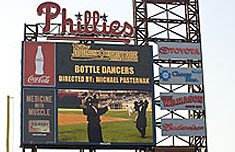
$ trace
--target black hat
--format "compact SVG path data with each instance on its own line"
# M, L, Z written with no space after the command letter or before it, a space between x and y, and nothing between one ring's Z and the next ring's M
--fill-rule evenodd
M86 92L85 92L81 95L85 97L89 94Z
M85 99L87 97L88 93L86 92L81 95L81 99Z
M87 97L85 103L86 107L87 106L91 103L92 103L93 98L91 97Z

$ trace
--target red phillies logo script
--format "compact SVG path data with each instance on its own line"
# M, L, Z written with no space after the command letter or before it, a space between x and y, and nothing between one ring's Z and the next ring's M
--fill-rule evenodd
M102 26L102 30L98 30L97 31L100 18L100 15L98 11L94 11L92 14L90 11L85 11L84 16L84 27L82 28L81 24L82 26L81 20L78 20L76 24L77 26L75 30L73 27L73 21L71 18L67 18L67 13L65 8L63 8L62 11L62 31L61 35L66 33L66 25L69 25L69 33L72 34L77 34L94 35L94 34L98 36L103 35L107 35L107 36L111 35L118 36L125 36L130 37L133 35L134 31L133 27L127 22L125 22L122 27L120 22L116 20L112 22L111 23L107 29L107 25L106 21L103 21ZM46 14L45 23L45 27L43 28L43 32L45 33L49 33L50 31L51 20L57 17L60 13L61 9L59 5L55 3L51 2L47 2L40 4L37 9L37 12L40 16L44 13ZM130 41L131 40L124 39L125 42L129 43ZM46 11L44 12L43 11L44 7ZM96 39L101 39L98 37L96 37ZM53 12L52 9L56 9ZM90 38L92 37L88 37L86 38Z

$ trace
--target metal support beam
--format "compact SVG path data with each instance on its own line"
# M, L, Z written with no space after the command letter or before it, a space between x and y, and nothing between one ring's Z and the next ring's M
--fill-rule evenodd
M146 45L148 44L148 26L147 21L148 23L147 16L147 2L144 0L133 0L133 19L134 23L133 23L135 31L134 39L135 43L135 44Z

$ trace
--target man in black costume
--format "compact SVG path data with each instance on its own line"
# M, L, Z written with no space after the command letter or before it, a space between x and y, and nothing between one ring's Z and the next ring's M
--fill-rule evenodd
M143 100L140 100L138 107L139 108L135 108L138 110L138 115L136 123L136 127L141 134L141 137L144 138L145 138L146 126L147 126L146 123L146 111L148 106L148 102L146 99L144 103Z
M103 141L102 132L100 122L100 115L101 115L105 114L108 110L108 106L106 106L103 108L98 108L98 105L99 101L96 97L92 96L94 97L87 97L86 100L86 104L85 102L86 107L83 108L83 114L87 115L88 126L87 128L88 134L88 138L89 142L96 143L104 142ZM109 103L108 104L109 106Z
M139 105L138 101L135 101L134 103L134 107L133 107L136 115L134 119L134 121L135 123L138 117Z

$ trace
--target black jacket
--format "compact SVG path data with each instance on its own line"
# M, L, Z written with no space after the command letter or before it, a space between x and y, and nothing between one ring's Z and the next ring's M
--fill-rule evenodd
M87 106L87 108L84 108L83 111L84 114L87 115L88 126L87 130L88 128L88 136L89 142L93 142L98 143L103 142L102 133L100 123L100 115L101 115L105 114L108 110L108 107L100 108L97 109L97 113L95 110L92 106L88 105L90 106Z
M148 106L148 102L145 102L143 105L138 107L138 115L136 125L140 127L145 127L146 125L146 111Z

